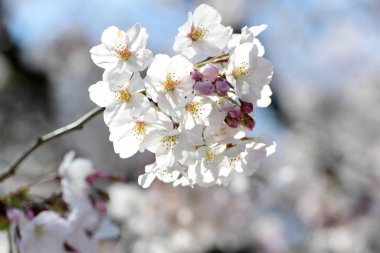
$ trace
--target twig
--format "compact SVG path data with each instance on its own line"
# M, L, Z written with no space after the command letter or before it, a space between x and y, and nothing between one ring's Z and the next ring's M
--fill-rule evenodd
M224 54L222 55L213 57L209 59L204 60L204 61L199 62L193 66L196 68L197 69L207 64L212 63L220 63L228 60L229 59L229 55L228 54Z
M85 124L93 118L105 110L101 107L97 107L92 110L81 117L75 121L65 126L55 130L42 136L37 139L33 145L32 145L26 150L15 160L5 169L0 173L0 182L4 181L4 180L13 175L16 171L18 167L32 152L44 144L54 139L73 131L82 129Z
M7 233L8 245L9 249L8 251L9 253L13 253L13 240L11 230L12 229L8 228Z

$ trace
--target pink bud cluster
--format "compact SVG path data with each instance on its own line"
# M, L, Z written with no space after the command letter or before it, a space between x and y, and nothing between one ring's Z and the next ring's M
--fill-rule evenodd
M217 106L220 111L228 113L224 120L227 125L232 128L236 128L241 125L250 131L252 131L255 125L255 121L252 114L254 107L252 103L246 102L239 99L240 105L234 100L228 96L228 92L233 90L232 85L228 83L224 76L219 73L219 69L214 65L208 64L199 70L195 70L191 72L191 76L195 81L193 86L194 94L199 95L214 95L219 97L217 101Z

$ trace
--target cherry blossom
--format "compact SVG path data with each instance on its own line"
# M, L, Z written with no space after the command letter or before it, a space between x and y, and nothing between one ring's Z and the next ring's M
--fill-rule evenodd
M229 41L231 30L221 24L221 16L217 10L206 4L202 4L195 9L194 13L189 12L187 22L179 28L179 32L175 39L173 47L174 51L182 54L189 58L193 58L197 54L209 56L215 55L221 53L223 49Z
M103 33L101 39L102 44L94 47L90 50L91 57L95 64L104 69L116 69L120 71L127 71L132 72L144 70L152 59L152 52L145 48L147 43L148 35L145 28L139 24L135 24L126 32L114 26L107 28Z
M138 73L123 72L121 73L114 71L105 71L103 75L103 81L100 81L89 87L89 92L91 100L99 106L105 107L104 118L106 124L110 125L114 119L121 115L128 115L131 117L137 117L144 112L149 109L150 104L148 98L139 92L144 89L144 82Z

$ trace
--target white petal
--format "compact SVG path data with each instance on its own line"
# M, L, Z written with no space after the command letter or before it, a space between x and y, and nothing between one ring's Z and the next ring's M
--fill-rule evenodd
M156 175L152 173L146 173L144 174L139 176L138 179L138 184L144 188L148 188L154 180L156 177Z
M101 107L106 107L112 103L114 101L115 97L114 93L110 91L108 82L100 81L95 84L89 87L89 91L90 99L96 104Z

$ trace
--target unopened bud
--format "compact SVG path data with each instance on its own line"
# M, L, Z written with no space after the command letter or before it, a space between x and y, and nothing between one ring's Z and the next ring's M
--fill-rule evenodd
M227 98L222 97L218 99L217 104L218 109L223 112L227 112L231 110L235 107L233 103L228 100Z
M218 69L216 66L209 64L208 64L205 66L200 70L203 76L203 80L206 81L213 82L217 79L219 70Z
M237 128L239 125L239 121L236 119L229 116L227 116L224 121L225 121L225 122L229 127L233 128Z
M202 73L198 72L200 71L195 70L191 72L191 76L193 80L198 81L202 81L203 77Z
M19 209L15 208L9 208L8 210L7 208L6 215L7 213L7 218L12 222L13 222L17 223L22 215L22 213Z
M253 110L253 104L248 102L241 101L241 109L244 113L248 114L252 112Z
M241 112L240 107L236 106L235 105L233 109L229 111L229 115L233 118L235 118L240 120L244 117L243 116Z
M96 199L94 204L94 208L98 211L102 213L108 212L107 211L107 205L104 201L97 199Z
M211 95L213 93L214 89L214 88L213 84L209 82L202 81L200 82L196 82L193 87L194 93L198 95Z
M225 95L229 90L230 87L229 86L226 80L221 78L218 78L216 81L216 87L217 93L221 95Z
M255 121L252 117L248 116L244 119L244 124L245 126L248 130L252 131L255 126Z
M89 184L92 184L96 182L97 180L101 180L108 179L109 175L107 171L101 170L99 170L92 174L87 177L86 179Z

